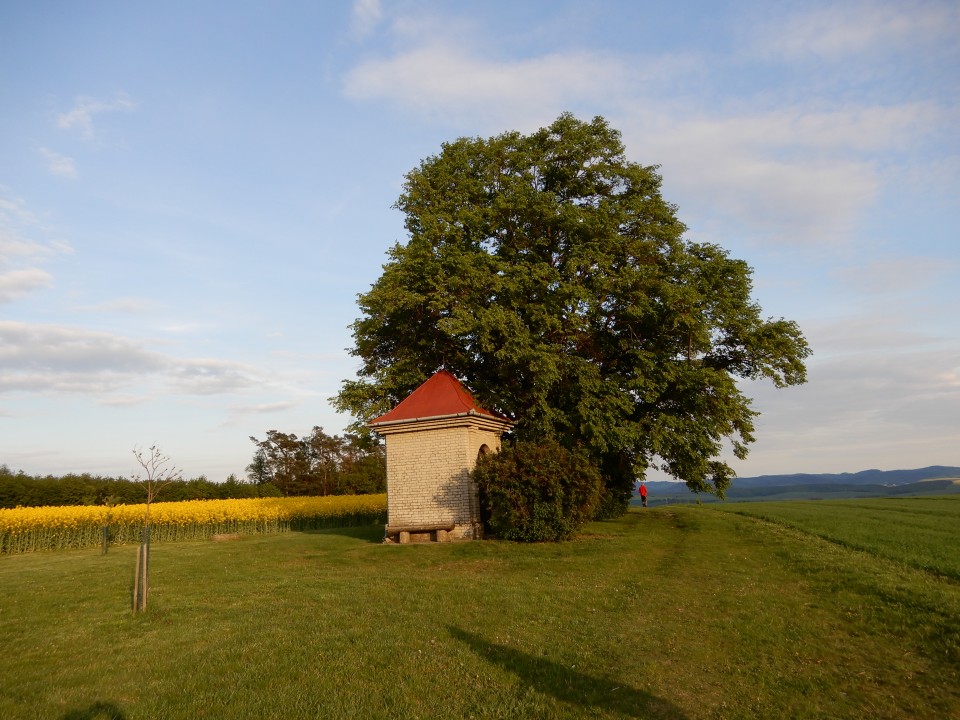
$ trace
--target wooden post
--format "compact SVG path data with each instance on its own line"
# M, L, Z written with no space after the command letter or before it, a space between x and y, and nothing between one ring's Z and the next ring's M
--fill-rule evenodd
M145 528L143 532L142 541L138 548L135 579L134 586L133 609L134 613L146 611L149 586L149 564L150 532L149 528Z
M137 551L134 582L132 602L132 609L135 614L139 611L140 597L141 568L142 556L142 542L138 547Z

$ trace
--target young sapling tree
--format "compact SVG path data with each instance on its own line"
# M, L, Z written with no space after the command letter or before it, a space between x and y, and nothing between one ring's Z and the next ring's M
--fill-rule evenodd
M181 470L171 464L171 460L156 444L145 450L136 447L132 452L143 472L136 472L131 476L131 480L142 485L146 492L144 523L140 545L138 549L133 597L133 611L136 613L146 611L149 588L149 559L151 522L150 517L150 506L160 491L168 484L182 479Z

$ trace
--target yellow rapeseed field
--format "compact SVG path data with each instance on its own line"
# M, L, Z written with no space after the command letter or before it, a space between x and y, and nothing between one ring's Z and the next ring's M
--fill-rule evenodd
M155 502L150 505L151 541L202 539L221 533L265 533L367 524L386 521L386 495L373 495L269 498L172 502ZM105 534L111 543L139 542L144 524L146 505L95 506L21 507L13 509L0 509L0 553L16 553L50 549L93 547L103 544Z

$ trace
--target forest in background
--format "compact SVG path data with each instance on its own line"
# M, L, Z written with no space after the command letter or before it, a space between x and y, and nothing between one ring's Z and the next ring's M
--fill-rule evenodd
M214 482L202 475L192 479L177 479L166 484L157 500L163 502L194 500L295 496L355 495L383 493L386 489L385 450L376 439L348 433L342 436L328 435L319 427L314 427L309 435L303 437L270 429L263 440L251 437L256 449L243 479L232 474L223 482ZM15 471L0 463L0 508L143 503L146 495L143 484L134 478L114 477L84 473L70 473L60 476L27 474L21 470Z

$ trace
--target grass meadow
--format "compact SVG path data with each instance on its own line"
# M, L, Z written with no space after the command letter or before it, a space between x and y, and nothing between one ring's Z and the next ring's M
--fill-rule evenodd
M197 541L157 544L152 552L150 609L137 617L129 611L135 547L0 555L0 717L75 720L170 718L833 718L960 718L960 583L952 574L960 541L960 498L897 500L905 516L880 516L891 540L864 542L856 533L881 510L863 502L811 504L812 515L768 519L712 507L681 506L632 511L620 520L591 524L579 538L568 543L527 545L490 541L445 544L381 545L382 527L247 536L231 542ZM896 538L892 529L926 506L937 517ZM916 547L950 546L951 550L929 561L917 559Z
M800 502L740 503L721 506L724 510L751 516L801 529L836 543L960 581L960 496L934 498L912 497Z

